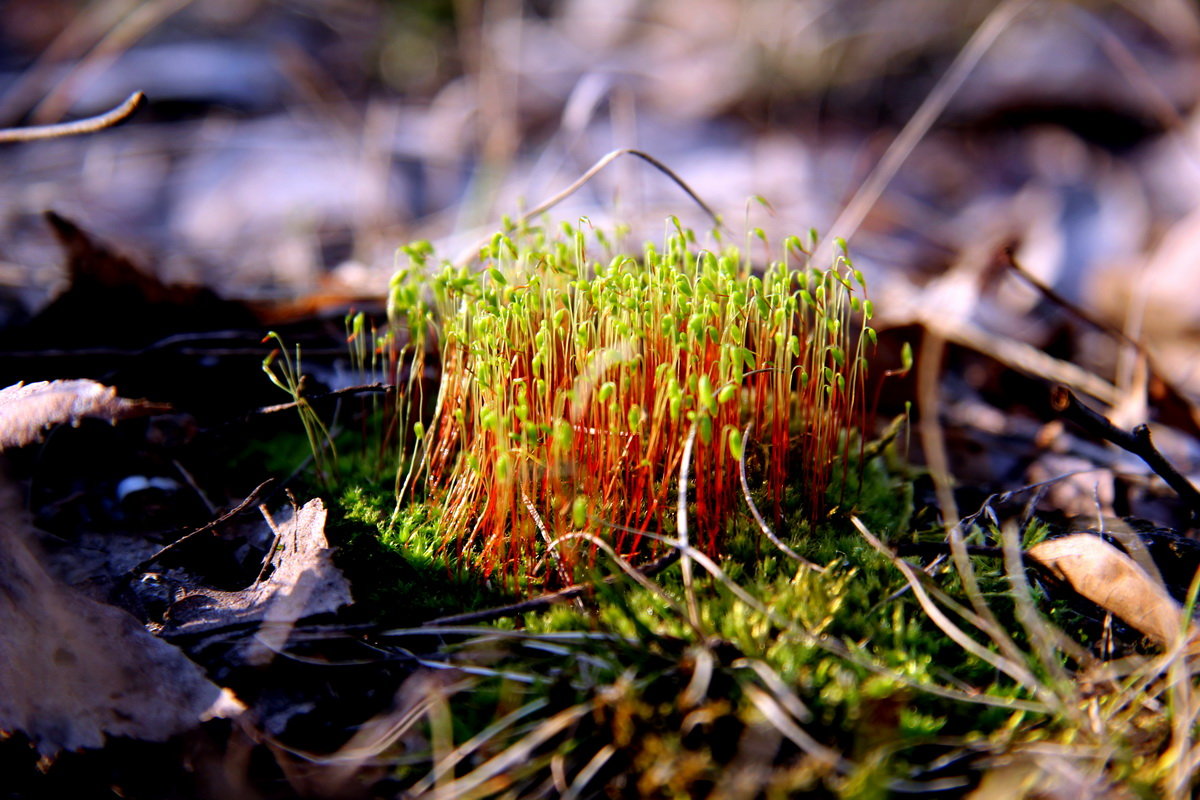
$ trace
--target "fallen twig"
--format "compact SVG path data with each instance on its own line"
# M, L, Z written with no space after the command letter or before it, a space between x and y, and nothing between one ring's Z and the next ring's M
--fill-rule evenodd
M307 395L302 398L306 402L318 401L348 394L384 393L397 388L396 384L378 382L376 383L351 386L319 394ZM299 401L285 403L262 407L255 409L254 414L265 415L293 409L299 406Z
M578 597L593 589L596 584L590 583L582 583L513 604L437 618L422 623L420 627L429 627L487 622L493 620L543 609L560 602ZM645 567L640 573L645 576L653 576L679 559L679 550L673 550ZM618 576L610 576L601 582L610 586Z
M1097 330L1136 348L1140 353L1145 353L1145 347L1142 342L1130 336L1119 328L1098 318L1077 304L1068 299L1026 270L1016 258L1013 244L1008 244L1001 249L1001 261L1027 284L1048 300Z
M213 529L227 521L258 501L264 490L275 479L268 479L256 487L244 500L219 517L200 527L191 531L165 546L149 557L140 562L124 574L126 579L143 572L152 564L168 553L177 548L187 541L200 534Z
M1104 416L1081 403L1069 389L1060 385L1052 389L1051 406L1062 416L1090 433L1106 440L1139 457L1176 493L1189 509L1193 523L1200 519L1200 493L1192 483L1170 463L1154 445L1148 425L1141 424L1128 431L1120 429Z
M1200 437L1200 411L1164 372L1146 344L1139 338L1134 338L1119 328L1100 319L1066 298L1025 269L1016 258L1011 245L1003 247L1003 260L1016 275L1048 300L1098 331L1107 335L1136 349L1137 353L1144 358L1154 379L1161 385L1161 389L1151 392L1152 395L1165 394L1175 399L1184 406L1185 416L1190 425L1188 431ZM1157 396L1156 401L1161 407L1163 398Z

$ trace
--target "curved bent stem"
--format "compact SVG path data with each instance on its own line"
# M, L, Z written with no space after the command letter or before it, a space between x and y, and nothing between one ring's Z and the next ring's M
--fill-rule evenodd
M0 129L0 143L23 142L40 140L92 133L116 126L127 120L133 113L145 103L147 97L140 91L135 91L121 104L109 111L99 115L66 123L15 128Z

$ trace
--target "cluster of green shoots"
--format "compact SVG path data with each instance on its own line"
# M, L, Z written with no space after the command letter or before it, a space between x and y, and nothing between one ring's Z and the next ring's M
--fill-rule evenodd
M397 733L424 724L429 748L396 767L400 780L443 797L537 794L542 786L567 786L564 795L725 796L744 781L780 796L817 790L849 798L965 786L987 758L1007 758L1034 777L1070 774L1097 788L1118 780L1148 796L1190 797L1200 756L1200 712L1186 630L1158 656L1103 662L1081 644L1072 616L1057 608L1063 629L1044 615L1045 599L1030 582L1020 554L1046 533L1045 527L984 529L964 520L951 536L1001 542L1003 557L919 568L893 554L885 539L945 543L946 530L910 531L910 477L890 472L875 445L860 447L866 354L875 340L864 281L843 252L826 270L811 267L812 240L789 239L757 264L716 237L708 249L675 225L662 245L629 256L600 232L565 225L558 231L514 227L490 240L471 266L438 263L426 243L405 248L409 262L393 279L388 330L372 332L360 314L347 322L353 363L363 374L399 376L396 402L363 417L380 440L399 441L405 455L396 477L397 510L433 521L439 558L496 574L505 589L577 582L599 552L594 606L534 612L491 628L476 642L460 623L385 632L385 640L438 633L455 641L436 658L470 668L416 673ZM264 367L295 399L321 472L338 469L330 435L302 393L299 358L280 348ZM731 518L745 500L757 518L745 474L760 482L787 540L776 552L759 550L758 527ZM655 545L680 552L684 569L649 577L629 562L655 555ZM842 490L854 497L852 512L820 520Z
M861 424L866 351L874 341L864 279L844 252L825 270L807 265L814 237L785 239L777 257L756 268L745 253L720 241L705 249L674 220L662 249L649 244L636 256L621 250L602 232L565 224L553 235L543 228L509 228L491 239L472 266L435 264L431 247L423 243L403 248L410 261L393 278L389 310L404 387L398 416L410 455L397 480L398 509L418 490L438 500L447 547L485 570L527 586L572 583L591 562L601 541L625 559L653 555L654 543L640 532L674 529L678 473L691 446L691 541L703 551L719 555L726 523L739 499L738 464L749 455L776 506L789 482L801 485L810 515L821 513L831 474L845 460L850 428ZM440 359L440 383L432 410L422 378L432 357Z

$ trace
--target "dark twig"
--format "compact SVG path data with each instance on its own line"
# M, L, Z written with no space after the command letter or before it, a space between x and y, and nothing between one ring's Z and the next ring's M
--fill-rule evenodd
M1139 353L1145 354L1145 346L1139 341L1134 339L1119 328L1099 319L1081 307L1060 294L1024 268L1016 259L1013 245L1007 245L1002 250L1003 258L1009 268L1026 283L1048 300L1097 330L1122 341L1136 348Z
M543 609L558 603L578 597L594 589L596 584L588 583L574 585L558 591L538 596L525 601L478 611L442 617L422 623L421 627L429 627L481 623ZM642 571L643 576L653 576L679 559L679 553L676 549L644 567ZM610 585L620 576L611 576L603 580L603 584Z
M1010 244L1003 249L1003 259L1014 273L1048 300L1095 329L1136 349L1139 355L1144 358L1153 378L1171 398L1176 398L1183 407L1182 413L1190 423L1189 431L1200 436L1200 411L1195 406L1161 368L1147 346L1139 339L1135 339L1121 329L1098 318L1052 289L1026 270L1015 258L1013 248ZM1159 407L1163 407L1163 399L1157 399ZM1157 393L1152 390L1152 396Z
M152 564L168 553L177 548L187 541L200 534L213 529L227 521L258 501L264 490L275 479L268 479L260 484L239 504L212 521L182 536L164 547L126 572L126 578L143 572Z
M1166 459L1153 443L1148 425L1142 423L1129 432L1116 427L1110 420L1081 403L1068 388L1060 385L1053 389L1051 399L1052 407L1064 418L1075 423L1089 433L1104 439L1141 458L1180 498L1190 510L1193 523L1200 519L1200 491Z
M897 557L929 557L948 556L950 552L950 545L946 542L905 542L897 545L894 549ZM972 556L992 558L1003 558L1003 549L997 546L965 545L966 553ZM897 591L896 596L901 593Z
M71 122L59 124L0 129L0 143L24 142L91 133L115 126L126 120L147 100L142 92L137 91L115 108L103 114Z
M305 402L312 402L348 394L383 393L396 388L396 384L384 383L375 383L346 387L321 394L307 395L302 398ZM299 405L298 401L290 402L257 408L253 413L262 415L274 413L295 408Z

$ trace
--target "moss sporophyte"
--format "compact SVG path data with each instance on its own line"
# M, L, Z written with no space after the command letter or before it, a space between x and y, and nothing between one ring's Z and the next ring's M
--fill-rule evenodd
M527 587L573 583L592 562L602 541L626 559L648 557L660 546L638 531L668 532L675 527L675 483L689 434L694 436L688 493L691 542L705 552L720 554L725 526L739 499L738 462L747 457L767 486L778 519L785 485L801 486L807 515L820 516L833 471L848 462L849 430L863 423L863 384L869 350L875 342L865 281L843 250L824 270L809 266L806 242L794 236L783 241L777 258L755 268L746 254L731 246L698 247L694 234L673 220L662 248L647 243L639 254L624 252L591 226L525 227L495 234L470 267L438 261L427 242L401 248L406 263L392 278L388 310L395 363L403 376L397 418L409 453L397 474L397 513L417 496L437 503L447 556ZM435 400L422 378L432 357L441 363Z

